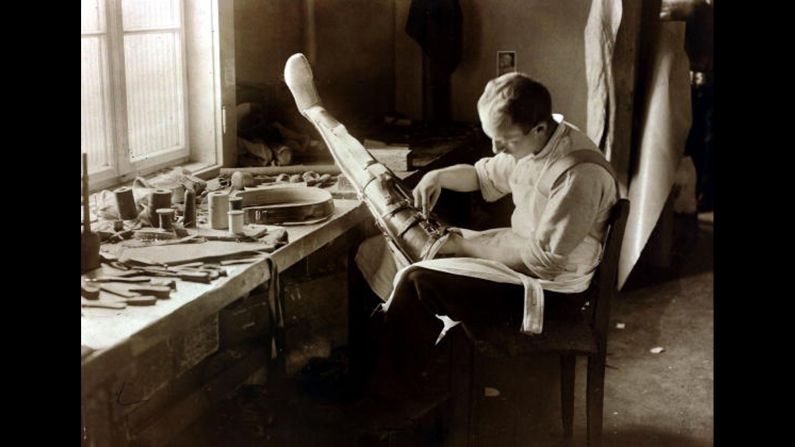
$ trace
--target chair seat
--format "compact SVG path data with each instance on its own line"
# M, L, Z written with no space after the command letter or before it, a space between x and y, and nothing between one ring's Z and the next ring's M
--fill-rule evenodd
M587 320L581 319L576 321L545 321L542 333L535 335L521 333L516 327L488 325L464 324L465 331L479 353L486 357L512 357L536 353L564 353L588 355L597 353L597 344Z

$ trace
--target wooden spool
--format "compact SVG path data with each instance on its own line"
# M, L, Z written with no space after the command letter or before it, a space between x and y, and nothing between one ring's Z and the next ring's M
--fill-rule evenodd
M175 214L175 210L170 208L161 208L156 210L159 217L159 225L160 229L169 231L173 230L173 223Z
M170 208L171 206L172 191L163 189L156 189L151 191L149 197L149 215L150 225L154 227L158 226L159 220L157 209Z
M208 208L210 224L211 228L216 229L226 229L228 226L229 196L227 192L216 191L218 192L211 192L208 196Z
M138 210L136 206L132 189L128 187L120 187L114 191L115 201L119 216L119 218L124 220L135 219L138 215Z
M183 228L196 228L196 194L192 188L186 188L184 196L184 205Z
M229 210L232 211L237 211L242 210L242 197L235 196L231 196L229 199Z

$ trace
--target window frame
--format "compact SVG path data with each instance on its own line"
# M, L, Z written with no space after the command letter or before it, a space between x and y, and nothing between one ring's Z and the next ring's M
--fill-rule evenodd
M127 95L125 89L121 0L105 0L104 4L105 36L105 58L106 94L115 95L119 100L109 100L109 120L105 128L117 149L111 153L110 167L90 172L90 190L94 191L128 183L137 177L175 166L181 166L202 177L214 176L223 164L232 165L235 161L235 94L233 10L227 2L216 0L180 0L180 30L183 84L184 136L185 149L131 162L125 149L127 140ZM120 31L113 38L110 32L111 26Z

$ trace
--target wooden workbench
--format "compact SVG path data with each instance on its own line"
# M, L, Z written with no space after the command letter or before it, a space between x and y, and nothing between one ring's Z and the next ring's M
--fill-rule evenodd
M270 279L267 262L263 260L252 264L227 266L228 276L219 278L210 284L204 284L177 280L177 289L168 300L159 300L156 306L130 307L121 310L88 308L82 310L81 325L81 344L95 351L82 360L83 383L89 385L105 376L117 361L124 361L124 357L146 349L161 339L168 337L170 332L196 323L207 316L218 311L255 287ZM284 271L322 246L330 242L370 217L365 205L358 200L335 200L335 211L331 218L323 222L311 225L288 227L289 243L273 252L271 256L279 271ZM84 277L94 277L102 274L101 269L87 273Z
M119 419L132 426L138 422L127 422L136 405L117 409L119 402L133 398L122 398L122 390L125 384L134 382L145 390L141 400L148 400L150 395L170 386L167 378L151 386L140 383L153 375L167 377L158 370L158 362L168 362L176 353L184 358L172 361L184 366L169 368L168 377L184 375L202 359L191 359L191 354L185 345L207 344L206 340L190 341L190 335L202 332L196 328L208 327L206 322L215 318L215 345L208 350L218 351L218 315L220 311L270 279L268 262L264 260L251 264L225 267L229 276L217 278L210 285L177 280L177 288L168 300L159 300L156 305L139 307L131 306L121 310L89 308L82 309L81 326L81 344L95 351L81 360L81 391L88 414L86 424L92 424L102 414L109 414L104 425L114 427L102 430L93 438L112 439L115 445L132 431L126 427L118 433ZM357 200L335 200L335 211L331 218L323 222L310 225L288 227L289 243L270 254L279 272L285 271L322 247L335 241L372 218L364 203ZM173 350L154 362L150 360L158 351L164 351L163 345ZM102 274L100 268L83 276L92 277ZM203 347L203 358L207 357L207 349Z
M225 267L229 275L207 284L177 281L177 289L168 300L159 300L155 306L129 307L122 310L84 308L81 320L81 345L93 351L81 359L81 417L86 445L163 445L171 437L266 365L272 351L261 341L232 345L225 343L225 327L238 327L238 320L225 326L223 315L237 312L240 304L246 302L261 306L263 289L267 290L270 277L267 260L251 264ZM349 255L347 251L374 230L369 209L359 200L336 199L334 216L322 223L288 227L289 243L270 254L283 281L283 291L291 313L286 338L287 368L294 371L311 355L327 355L328 347L345 341L347 322L344 301L345 272L314 276L324 268L315 265L337 261ZM471 163L478 157L473 145L462 143L436 148L420 170L395 173L411 189L428 170L457 163ZM306 270L306 278L296 280L290 276ZM102 273L98 270L84 276L93 277Z

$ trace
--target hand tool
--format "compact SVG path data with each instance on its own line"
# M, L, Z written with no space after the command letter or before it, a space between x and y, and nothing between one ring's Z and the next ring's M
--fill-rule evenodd
M207 275L209 281L215 280L222 275L216 270L211 269L193 268L180 268L175 270L180 274L200 274Z
M134 235L134 230L122 230L111 235L107 240L108 242L113 243L118 242L129 239Z
M244 264L254 263L265 258L242 258L244 259L239 259L225 260L221 261L221 265L224 266Z
M142 267L140 269L149 274L157 276L161 276L177 278L187 281L205 283L211 283L210 275L206 272L190 271L180 271L172 269L159 267Z
M140 294L131 292L125 288L118 285L107 283L101 283L100 289L107 292L124 298L132 298L140 296Z
M206 272L197 272L184 271L182 272L176 272L175 274L177 278L187 281L194 282L209 284L212 280L211 276Z
M197 271L201 272L205 271L211 275L211 279L215 279L219 276L227 276L227 271L220 266L222 265L211 263L206 263L199 261L188 263L168 266L168 268L177 271L188 271L192 272Z
M220 270L224 270L222 269L220 264L218 264L210 262L203 262L202 265L198 266L198 267L207 269Z
M96 301L82 301L81 306L87 308L95 308L118 309L124 309L128 306L125 302L118 302Z
M216 272L220 276L224 277L227 276L227 271L220 264L212 263L201 263L201 265L193 267L188 267L188 265L179 266L174 268L180 269L185 268L196 270L203 271L211 272L209 273Z
M210 269L217 272L219 276L223 277L227 277L228 275L227 270L222 268L218 268L216 269Z
M100 242L100 235L91 231L91 219L89 201L89 197L88 154L82 152L82 166L83 170L82 187L83 215L83 230L81 234L81 274L100 267L100 258L99 254Z
M127 298L123 300L123 303L133 306L147 306L156 304L158 298L154 296L149 295L147 296L138 296L131 298Z
M167 264L167 267L172 268L180 268L199 267L205 264L204 263L200 261L195 261L197 262L193 262L182 264Z
M129 270L132 268L125 264L117 261L114 261L109 263L110 266L119 270Z
M154 286L161 286L168 287L173 290L176 290L176 282L174 279L162 278L153 278L150 283Z
M110 276L119 277L132 277L144 275L147 273L142 270L138 269L131 269L129 270L124 271L120 272L117 272Z
M87 282L92 283L105 283L110 282L133 283L147 283L151 281L151 278L143 276L125 277L127 276L101 276L96 278L86 279Z
M155 297L159 299L166 299L170 297L171 288L167 286L157 286L147 285L145 286L138 286L130 287L129 290L130 292L137 293L144 295L150 295Z

